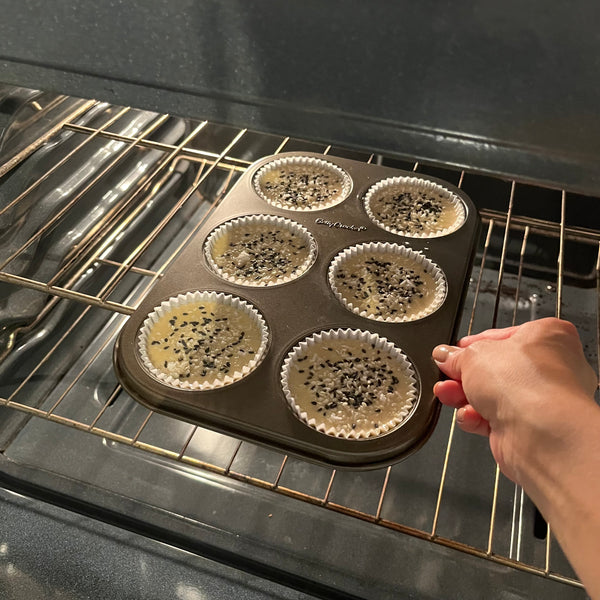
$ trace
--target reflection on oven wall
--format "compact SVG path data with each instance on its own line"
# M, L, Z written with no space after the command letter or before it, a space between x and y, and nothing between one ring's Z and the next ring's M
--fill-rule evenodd
M535 509L521 491L497 473L485 441L453 432L452 412L444 409L432 438L417 454L391 468L358 473L331 470L151 412L132 400L118 385L112 366L112 347L120 326L212 208L253 160L283 150L324 152L437 176L461 187L479 207L484 220L459 334L558 314L577 322L590 363L597 364L598 245L600 225L593 198L434 165L406 162L362 152L94 102L65 123L47 141L12 168L0 179L0 446L6 460L50 475L44 485L68 489L76 496L94 488L101 515L113 493L123 497L123 517L132 505L171 515L173 531L184 521L191 541L207 526L239 539L239 556L250 555L242 540L253 540L257 560L277 562L270 552L281 553L279 569L298 575L284 557L292 556L299 565L317 562L315 579L328 572L339 594L357 585L365 597L383 597L398 584L397 576L372 559L348 564L341 540L346 526L362 531L366 552L384 537L400 558L409 538L430 540L430 558L442 548L461 555L479 556L482 572L527 573L522 594L583 598L576 578L557 544L536 523ZM321 536L306 526L305 538L291 526L296 513L308 514L328 532L328 555L321 557ZM432 569L439 574L430 580L424 571L420 585L430 594L440 594L440 575L451 577L450 562L438 561ZM15 113L30 114L36 95L3 89L0 98L14 98ZM21 133L5 118L0 150L15 155ZM242 524L225 508L243 497L247 519ZM41 137L57 123L39 123Z

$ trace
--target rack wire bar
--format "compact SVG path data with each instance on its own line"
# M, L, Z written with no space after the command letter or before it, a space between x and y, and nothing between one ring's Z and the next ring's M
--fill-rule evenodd
M559 239L559 249L557 261L557 268L558 272L557 281L556 317L561 319L562 313L563 277L564 252L565 230L566 202L566 194L563 189L561 196L560 236ZM550 563L552 535L551 526L547 522L545 557L545 573L550 572Z
M87 306L61 337L12 393L8 400L11 401L16 395L36 373L49 359L61 345L93 306L98 306L102 308L110 308L116 312L124 314L132 314L135 308L120 304L117 309L117 303L106 301L98 301L98 303L89 300L95 297L89 297L86 301ZM146 285L142 291L140 301L141 301L157 279L162 276L164 271L204 223L205 218L199 221L178 246L165 261L158 271L154 272L149 271L143 274L152 274L152 278ZM118 391L113 392L103 410L104 411L113 399L113 395L117 395L121 392L121 387L117 385ZM114 283L111 278L105 285L100 292L101 295L104 290L108 290ZM231 179L231 173L229 177L226 181L221 194L225 193ZM68 291L63 297L70 299L79 299L72 297L72 292ZM211 209L218 202L219 197L214 199ZM96 420L100 418L101 414L96 417ZM2 274L0 271L0 279Z
M285 455L283 459L276 477L274 483L273 481L272 487L275 489L279 487L279 482L282 476L285 467L288 460L288 455Z
M6 282L65 298L102 308L123 314L129 315L134 312L134 308L117 302L104 300L95 296L53 285L53 286L20 276L0 271L0 281Z
M99 181L128 154L136 148L136 142L149 135L163 123L168 119L168 115L163 115L158 118L148 127L133 141L113 158L106 167L105 167L88 183L44 225L21 246L8 257L0 266L1 271L20 254L43 236L48 231L55 226L70 209Z
M563 279L564 252L565 232L566 197L565 191L562 191L561 198L561 210L559 236L559 250L557 260L557 272L558 270L557 283L556 310L556 317L560 319L562 314Z
M85 102L68 115L60 122L48 130L47 132L40 136L10 159L0 166L0 179L43 145L47 141L53 137L58 132L87 111L98 102L94 100L90 100ZM61 101L67 98L63 96L56 99Z
M500 265L498 271L498 276L496 289L491 327L495 328L497 325L500 296L503 282L505 261L510 231L510 226L513 209L515 188L515 181L513 180L511 184L511 188L508 207L505 222L505 228L501 254ZM487 555L492 554L497 504L498 490L500 475L500 470L498 464L496 464L495 473L492 504L488 538Z
M180 451L177 460L181 460L181 459L187 450L187 449L198 429L198 426L194 426L191 432L184 443L181 450Z
M561 234L561 227L559 223L518 215L513 215L511 221L511 228L517 230L523 230L527 227L531 232L543 234L548 237L560 238ZM578 226L570 226L564 225L563 232L564 239L585 243L594 244L600 240L600 231ZM505 224L506 216L503 212L487 209L480 209L479 212L483 222L485 223L493 220L500 225Z
M384 499L388 484L391 472L391 466L386 468L385 480L384 480L378 503L376 514L375 516L377 520L381 520L381 515Z
M245 134L247 130L242 128L213 163L206 169L202 175L190 188L175 204L147 237L126 260L120 268L116 272L114 276L122 276L128 272L131 264L141 255L158 236L177 213L193 195L217 166L220 161L237 143ZM111 292L112 290L102 296L103 301Z
M151 201L153 194L146 194L155 180L178 154L185 145L195 138L208 122L204 121L197 126L171 153L163 157L148 176L145 181L123 205L116 208L116 214L106 216L106 220L118 219L119 215L125 212L130 205L145 194L147 195L144 201L137 204L134 210L129 213L126 219L122 219L106 238L93 256L89 258L82 268L84 270L113 243L116 238ZM81 245L77 252L62 267L49 282L51 286L78 260L80 254L85 252L85 246ZM127 265L121 264L117 271L124 270L128 271ZM103 221L98 227L107 226Z
M224 474L229 475L234 461L238 454L243 442L239 440L233 453L231 457L228 462L227 466L225 469Z
M329 500L329 498L337 471L336 469L333 469L332 472L326 491L323 498L323 504L327 504Z
M210 161L217 158L218 154L204 150L188 147L186 145L181 154L183 158L200 162L205 160ZM165 152L170 152L176 149L176 145L151 140L143 139L136 144L140 147ZM239 158L226 156L227 169L242 172L252 163ZM98 134L102 137L116 141L131 143L136 139L134 137L103 130ZM65 128L82 134L93 135L98 130L88 127L70 123L65 125Z
M138 267L133 266L129 268L132 273L134 273L153 277L157 275L158 272ZM105 258L100 258L96 257L95 262L111 266L118 267L122 267L123 263L112 260Z
M136 262L184 205L216 169L226 169L228 174L220 194L213 200L211 209L217 204L236 174L245 170L250 163L230 156L231 150L246 133L245 129L240 130L219 154L188 147L195 135L206 124L201 124L179 145L165 144L146 139L148 129L137 137L121 136L105 130L118 116L114 116L97 130L67 122L62 128L89 136L70 152L65 161L96 135L130 144L126 150L137 147L161 150L164 155L135 196L147 193L164 168L178 160L195 160L201 164L193 182L162 219L130 253L123 261L117 261L104 255L109 245L105 239L81 264L86 268L95 263L114 267L115 271L96 296L85 294L69 288L77 281L74 275L63 287L56 284L67 269L63 268L47 284L1 271L0 280L85 303L86 307L37 365L7 398L0 397L0 405L121 444L133 447L163 458L227 477L389 529L532 574L580 588L584 587L578 580L552 571L550 562L551 534L549 527L546 540L544 568L520 562L524 495L522 489L515 485L511 525L509 557L493 552L500 471L497 466L486 548L480 548L437 534L456 422L456 410L452 415L442 466L431 530L418 529L381 516L391 477L391 467L387 467L374 514L329 500L338 472L332 469L324 494L320 496L305 493L281 484L283 474L288 464L288 455L283 456L274 479L270 481L237 471L232 468L244 442L238 441L224 467L188 455L188 450L199 428L195 425L175 451L142 441L142 435L155 413L150 410L133 436L124 435L98 425L108 409L124 391L119 384L112 388L107 398L89 423L59 414L61 404L122 326L123 318L116 319L112 333L101 346L71 378L66 388L49 409L36 408L17 400L18 395L47 361L73 335L76 328L94 306L127 315L131 313L181 250L204 224L203 220L198 222L158 268L152 270L136 267ZM560 224L512 214L516 182L512 182L507 213L485 210L481 213L487 225L467 332L472 333L476 311L482 290L483 275L496 226L504 226L504 234L493 310L492 327L497 324L510 232L523 232L512 321L516 323L526 247L530 233L536 232L559 239L559 244L556 315L560 316L563 293L564 243L570 239L597 246L596 276L598 315L598 366L600 370L600 232L589 229L567 226L565 221L566 193L562 191ZM144 286L130 306L107 299L129 271L145 277ZM109 235L111 240L123 230L124 224L118 223ZM289 144L290 138L283 139L274 153L282 152ZM72 262L78 264L78 258L84 254L81 248ZM32 185L37 185L49 176L48 172ZM458 186L462 185L466 173L462 170ZM371 154L367 161L380 160L378 156ZM2 264L1 270L13 259L14 255ZM421 167L417 161L412 169L416 172ZM33 190L31 185L19 198ZM166 119L165 115L157 120L160 124ZM125 108L116 114L123 114L129 109ZM159 125L152 123L152 131Z
M509 558L515 558L518 562L520 555L523 519L524 497L524 491L520 486L515 484L513 503L513 512L511 522L511 531L509 553ZM514 306L511 324L512 326L516 325L517 314L519 302L522 276L524 260L529 232L529 228L526 227L523 234L523 238L520 253L516 287L514 301Z
M433 539L437 537L437 529L444 488L455 429L456 419L456 408L453 413L442 469L431 531L429 535ZM479 274L475 291L470 320L468 328L468 335L471 333L478 299L481 287L482 278L494 224L493 219L489 223L483 252L479 269Z
M206 171L203 176L176 205L147 238L144 244L140 245L124 262L120 264L104 289L97 297L53 284L57 277L53 277L50 283L39 282L34 280L0 270L0 281L12 283L51 294L85 303L128 315L132 314L135 308L109 300L103 296L111 292L133 266L133 263L149 245L218 164L220 158L218 157ZM171 154L157 166L141 189L145 190L152 181L185 144L192 140L206 124L205 122L198 125L193 131L180 145L175 147ZM156 129L165 120L166 115L152 123L137 139L141 139ZM221 159L244 134L246 130L242 130L221 154ZM100 248L97 252L101 252L122 229L126 224L122 224ZM84 270L98 258L94 254L83 266L80 271ZM22 247L5 262L2 268L12 260L25 247ZM94 181L111 168L115 164L114 160ZM134 146L129 146L120 155L121 159ZM81 194L79 194L70 204L77 200ZM32 237L26 245L32 242ZM139 189L134 198L138 196ZM48 228L50 223L44 227Z
M172 459L207 471L229 476L240 481L277 492L312 504L323 505L323 499L278 485L287 460L287 455L283 460L276 479L272 483L205 462L185 455L179 457L179 452L172 451L94 426L89 425L54 413L48 414L43 410L5 399L0 397L0 405L9 407L30 415L39 417L92 434L113 442L120 443L140 449L164 458ZM529 573L542 576L555 581L583 588L578 580L494 554L488 555L485 551L461 542L440 536L431 537L428 533L354 509L337 504L325 503L325 508L370 522L394 530L482 558ZM144 423L146 423L153 414L151 410Z
M0 209L0 216L11 209L49 177L53 173L66 163L76 154L116 121L127 113L131 109L128 107L124 107L92 133L81 142L66 155L62 159L57 162L47 171L14 199L4 207Z
M88 427L88 431L89 430L93 429L105 413L108 407L112 405L122 391L122 386L119 384L117 384L103 406L100 411L95 417Z

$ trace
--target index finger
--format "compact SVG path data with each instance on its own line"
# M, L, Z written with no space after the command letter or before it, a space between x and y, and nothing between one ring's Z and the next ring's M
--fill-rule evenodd
M461 338L457 343L458 347L464 348L476 342L484 340L501 340L509 338L519 329L519 326L511 326L511 327L496 329L489 329L479 333Z

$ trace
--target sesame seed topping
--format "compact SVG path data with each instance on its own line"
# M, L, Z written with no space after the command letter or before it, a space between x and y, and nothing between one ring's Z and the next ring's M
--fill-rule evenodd
M344 176L336 170L325 165L305 164L287 164L265 171L262 175L258 183L264 195L272 202L295 209L310 208L327 205L340 199L344 186Z
M365 312L368 317L382 320L409 319L421 311L427 311L431 306L434 311L439 301L438 285L432 273L431 262L425 266L410 255L406 255L388 250L365 251L344 259L338 263L334 276L335 288L345 301L361 312ZM361 349L362 354L367 350Z
M217 379L241 369L251 361L261 344L261 331L246 310L229 305L222 305L216 302L209 307L215 312L209 312L212 317L203 317L201 313L206 306L186 305L184 313L180 307L175 307L153 324L148 335L147 352L151 363L175 379L192 381ZM179 322L179 327L173 327L173 322ZM185 314L186 320L180 320Z
M372 429L375 422L378 429L383 422L397 423L399 413L406 414L412 402L413 394L405 363L389 350L385 354L385 361L376 355L376 349L357 340L330 340L326 342L316 342L301 356L294 361L289 375L288 387L297 405L309 416L319 414L318 419L335 428Z
M420 235L435 234L454 224L460 217L460 209L446 196L434 190L406 189L406 184L392 184L384 187L370 199L370 208L374 215L384 226L411 234Z
M272 222L254 223L237 223L233 222L227 235L215 241L212 250L212 259L226 277L245 280L254 285L266 285L276 283L283 278L301 274L306 270L310 256L310 249L302 233L284 226L273 228Z

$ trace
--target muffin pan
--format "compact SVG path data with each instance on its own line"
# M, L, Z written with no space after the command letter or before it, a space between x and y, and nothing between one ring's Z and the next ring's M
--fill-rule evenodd
M343 468L364 469L375 468L397 462L420 447L432 433L441 407L431 391L440 374L430 357L434 345L454 342L481 222L475 207L462 191L439 179L335 157L308 153L284 153L262 159L250 166L234 187L209 216L197 235L174 261L124 326L115 345L114 362L116 373L125 390L135 399L152 410L314 461ZM338 437L315 430L297 417L286 398L281 379L283 364L291 350L306 338L327 330L336 329L360 330L384 338L401 350L412 366L415 374L415 399L410 412L395 429L364 439ZM139 344L140 333L149 315L171 298L200 290L233 295L254 307L266 321L268 344L261 362L242 379L217 389L184 389L171 385L152 374L144 364ZM417 320L394 322L366 318L346 307L331 289L329 272L333 261L347 249L366 244L401 246L422 255L444 274L445 294L442 303L430 314ZM235 218L268 215L293 220L309 232L316 245L316 254L310 267L299 278L274 286L248 286L220 276L207 262L206 243L213 231ZM452 195L464 210L462 225L446 235L428 238L403 236L382 228L369 217L365 205L365 197L374 184L390 178L409 178L411 183ZM345 173L344 199L332 206L318 210L290 210L266 201L255 189L255 174L276 161L299 164L325 161Z

